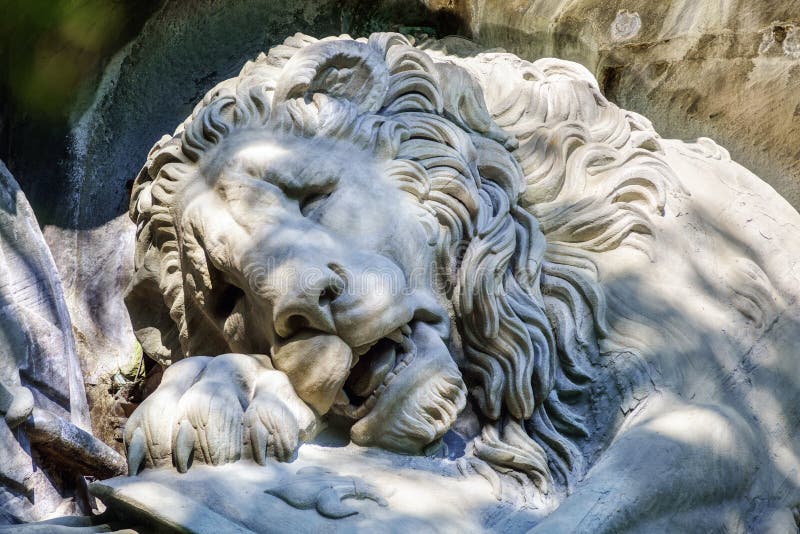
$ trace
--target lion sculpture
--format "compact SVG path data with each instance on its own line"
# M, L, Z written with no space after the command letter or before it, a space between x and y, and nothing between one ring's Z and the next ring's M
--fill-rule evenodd
M291 37L209 91L175 133L156 143L135 183L129 212L137 231L135 275L125 301L145 353L166 367L161 385L129 418L124 434L131 474L145 467L172 465L185 472L193 461L216 465L244 458L287 460L326 424L344 425L354 443L409 454L433 454L454 426L467 443L467 457L533 483L540 493L560 496L560 506L536 527L544 532L647 530L680 524L702 529L758 524L790 526L798 495L799 360L796 355L800 217L782 198L707 138L689 144L660 138L648 120L607 101L590 72L577 64L548 58L531 63L507 53L482 53L464 59L416 47L400 34L380 33L366 39Z

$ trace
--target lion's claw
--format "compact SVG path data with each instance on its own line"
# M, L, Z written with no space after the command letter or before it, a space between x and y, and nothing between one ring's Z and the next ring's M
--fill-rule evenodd
M254 461L261 465L266 465L266 453L268 438L266 429L261 425L254 425L250 427L249 439L250 438L251 451Z
M128 475L131 476L135 476L141 468L145 458L146 448L146 443L144 433L141 427L137 427L133 432L132 437L127 447Z
M191 424L188 420L184 419L179 424L178 430L173 448L173 456L177 470L181 473L185 473L188 469L193 455L195 443L195 432Z
M175 407L183 394L189 389L211 360L207 357L193 357L176 363L165 371L160 387L139 406L126 423L123 434L131 476L135 475L144 467L154 467L168 462L172 454L172 438Z

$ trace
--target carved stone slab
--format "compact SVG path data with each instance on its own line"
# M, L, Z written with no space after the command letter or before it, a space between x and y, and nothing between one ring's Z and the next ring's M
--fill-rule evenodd
M521 531L529 529L548 511L548 502L540 501L537 508L521 505L520 489L507 480L502 480L486 465L487 479L466 462L439 458L413 457L355 446L335 447L307 444L300 447L297 458L290 464L269 461L264 467L246 460L222 466L197 465L181 476L170 470L145 470L137 477L120 477L91 484L90 491L115 512L156 528L195 532L438 532Z

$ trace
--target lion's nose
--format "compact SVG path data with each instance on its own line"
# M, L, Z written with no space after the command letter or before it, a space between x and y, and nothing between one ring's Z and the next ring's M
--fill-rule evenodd
M329 268L321 269L313 268L307 270L293 280L293 287L289 288L274 301L273 314L273 320L276 333L283 338L287 338L304 329L312 329L327 333L336 334L336 329L330 304L344 291L344 282L342 278Z

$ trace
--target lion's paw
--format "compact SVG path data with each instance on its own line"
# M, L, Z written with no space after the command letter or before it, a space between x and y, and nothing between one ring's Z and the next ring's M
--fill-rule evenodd
M253 459L260 464L264 465L267 458L274 458L280 461L286 461L290 459L299 444L299 426L297 420L284 403L273 395L263 394L255 398L246 411L244 418L244 424Z
M181 399L178 405L178 426L173 438L173 459L179 472L185 472L194 458L206 464L217 465L236 461L241 457L243 408L237 385L219 377L201 379L191 387Z
M183 395L190 388L205 369L211 358L205 357L193 357L177 362L165 370L162 381L157 390L143 401L126 422L123 435L128 461L129 475L135 475L143 467L159 467L172 459L172 446L173 428L175 424L175 408Z
M128 458L130 475L135 475L143 467L159 467L171 460L180 473L187 471L193 462L215 465L238 461L242 456L251 456L262 465L269 458L285 461L291 458L301 439L306 439L316 425L316 418L311 410L297 398L283 373L265 368L255 357L241 354L227 354L212 358L192 357L177 363L167 369L160 387L138 407L126 424L124 435Z
M245 441L249 444L247 448L256 462L263 464L268 457L283 461L287 461L292 457L300 442L311 439L318 428L318 419L315 413L297 396L286 374L278 371L268 371L260 373L256 381L253 399L245 414L244 424L245 428Z

